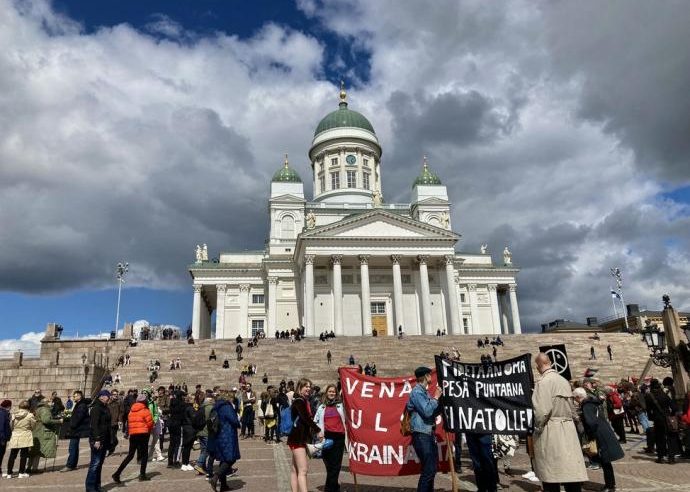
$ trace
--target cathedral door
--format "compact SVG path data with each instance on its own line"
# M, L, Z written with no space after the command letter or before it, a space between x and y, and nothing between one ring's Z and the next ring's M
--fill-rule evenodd
M371 318L372 334L375 329L377 336L384 336L388 335L388 325L386 311L386 302L371 302Z

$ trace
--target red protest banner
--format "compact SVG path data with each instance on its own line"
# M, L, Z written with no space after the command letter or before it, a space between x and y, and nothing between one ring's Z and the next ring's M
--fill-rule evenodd
M368 376L359 373L357 367L340 367L339 371L343 400L346 413L348 442L347 447L350 471L354 474L382 476L394 476L419 474L421 470L418 459L414 450L411 436L403 436L400 431L400 422L410 393L416 382L414 377L382 378ZM446 445L440 415L437 419L436 433L438 445L439 471L449 472ZM436 372L434 369L429 390L432 394L437 384Z

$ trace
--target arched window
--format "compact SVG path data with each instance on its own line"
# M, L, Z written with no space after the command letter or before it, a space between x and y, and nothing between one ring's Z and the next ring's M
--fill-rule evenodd
M281 223L281 239L295 239L295 222L293 216L287 215L282 218Z

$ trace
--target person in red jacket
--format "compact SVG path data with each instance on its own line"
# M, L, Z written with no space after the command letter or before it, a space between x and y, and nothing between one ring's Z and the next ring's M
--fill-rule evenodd
M610 423L618 437L619 443L626 443L626 435L624 421L625 415L625 411L623 406L623 402L617 390L607 385L604 390L606 394L608 415Z
M151 479L146 474L146 468L148 460L148 445L149 437L154 425L154 421L146 403L146 395L143 393L139 395L129 411L128 418L129 448L128 453L112 477L115 483L121 483L120 476L122 472L134 457L136 452L141 458L139 481L146 481Z

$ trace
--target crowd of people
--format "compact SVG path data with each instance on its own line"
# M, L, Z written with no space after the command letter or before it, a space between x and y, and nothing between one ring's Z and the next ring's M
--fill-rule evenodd
M268 386L258 395L249 379L258 373L256 364L244 364L236 387L229 388L197 386L190 392L186 384L132 389L122 396L117 389L102 389L91 399L75 390L64 403L54 392L48 400L38 389L30 399L18 403L15 409L9 399L0 402L0 465L6 448L10 451L4 478L25 478L38 471L40 458L55 458L58 436L69 438L68 456L61 471L67 473L78 468L80 443L87 440L91 454L85 484L87 492L101 491L103 462L126 440L126 452L111 478L114 483L121 484L124 471L136 457L141 481L152 480L147 471L148 462L167 462L168 467L205 476L214 491L228 489L228 478L238 473L234 466L240 458L240 440L262 438L267 446L286 442L291 454L291 485L293 492L306 492L310 457L320 456L326 468L324 492L337 492L342 460L345 448L347 422L338 384L327 384L323 389L304 378ZM552 368L549 357L541 352L536 359L538 375L532 399L535 424L534 434L527 439L532 468L523 478L542 482L544 491L580 491L587 478L587 469L602 469L605 492L617 489L613 463L625 456L622 446L630 433L645 435L646 443L643 453L655 454L657 463L675 463L679 456L690 459L690 394L685 395L684 407L678 407L672 378L635 383L623 380L616 384L603 384L592 374L581 380L567 381ZM432 431L441 408L438 402L442 392L429 393L432 370L421 366L415 372L416 384L407 401L413 448L422 465L417 491L432 491L439 458ZM492 492L500 488L499 465L510 472L511 460L522 441L517 436L464 433L454 437L455 471L462 470L461 448L466 446L479 492ZM503 344L499 335L493 339L478 340L478 345L494 350ZM377 377L376 363L367 361L359 373ZM461 360L460 350L454 347L440 356ZM159 360L149 359L148 370L160 370ZM179 357L171 361L171 371L183 368ZM117 361L123 366L130 363L129 355ZM200 450L195 458L191 458L195 442ZM329 365L333 357L329 349L326 356ZM268 385L268 376L265 372L261 382ZM217 361L214 349L208 359ZM357 365L352 354L347 363ZM112 388L112 377L105 385Z

